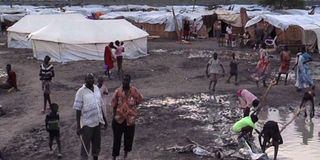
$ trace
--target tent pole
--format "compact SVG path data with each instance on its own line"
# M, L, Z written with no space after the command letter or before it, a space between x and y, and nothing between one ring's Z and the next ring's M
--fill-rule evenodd
M61 62L63 63L61 55L61 51L60 42L58 42L59 50L59 54Z
M195 9L196 0L193 0L194 4L193 2L193 11L194 13Z

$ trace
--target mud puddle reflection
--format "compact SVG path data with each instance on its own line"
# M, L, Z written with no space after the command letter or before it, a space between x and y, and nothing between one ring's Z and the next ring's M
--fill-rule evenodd
M319 150L320 146L320 139L319 135L320 129L320 123L319 114L317 114L317 108L315 105L316 109L316 115L311 121L309 117L305 118L303 117L304 113L301 113L299 117L290 124L282 133L284 144L280 145L278 155L278 159L283 160L301 160L303 159L308 160L319 159L320 154ZM258 128L262 128L263 123L269 120L272 120L278 122L280 128L291 120L296 110L292 107L286 106L288 107L283 107L275 108L271 107L263 112L261 113ZM266 151L266 152L271 159L273 156L273 149L272 147ZM258 139L256 139L256 144L259 144ZM306 113L309 114L309 112Z
M195 94L197 95L182 96L177 98L173 97L154 98L145 102L140 106L147 110L151 111L151 108L161 108L161 110L167 110L171 112L180 119L184 119L197 122L192 127L199 129L204 134L209 134L216 138L213 144L210 145L223 148L223 152L226 154L236 151L235 155L243 156L237 147L237 135L232 130L232 126L237 120L241 119L242 111L236 106L236 95L230 94L225 94L213 96L207 93ZM283 131L282 135L284 142L279 148L278 159L282 160L315 159L319 158L320 138L318 134L320 131L320 118L317 107L315 115L311 122L309 118L303 118L303 113ZM289 105L288 106L276 107L278 108L269 107L261 112L259 116L260 119L257 127L260 131L267 120L273 120L279 123L280 129L285 124L292 119L297 109ZM269 158L273 158L273 148L269 148L267 152ZM258 141L258 135L254 134L256 146L259 146ZM234 146L232 147L224 147L226 146ZM255 147L259 150L260 147Z

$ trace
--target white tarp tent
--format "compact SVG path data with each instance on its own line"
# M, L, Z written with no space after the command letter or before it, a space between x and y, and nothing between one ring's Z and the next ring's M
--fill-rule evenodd
M107 44L116 40L123 41L125 49L124 56L132 59L147 55L147 39L148 33L136 27L127 21L122 19L120 20L92 20L70 21L56 21L40 30L30 34L33 44L33 53L35 58L42 59L47 55L51 57L53 61L62 62L85 60L103 60L104 56L104 49Z
M302 42L305 44L310 44L313 40L313 43L318 42L317 47L318 45L318 49L320 49L320 16L318 15L262 15L254 18L247 22L246 26L245 27L247 28L263 20L276 27L279 28L284 31L285 30L291 26L299 26L304 30Z
M101 19L111 19L124 18L138 23L159 24L166 24L165 31L168 32L172 32L176 30L175 25L175 21L172 12L164 11L155 11L145 12L139 11L136 11L132 12L112 12L108 13L105 15L100 16ZM202 27L203 23L202 18L203 15L211 15L215 12L213 11L193 11L195 12L188 11L185 11L181 12L176 12L176 16L178 23L179 28L182 29L183 23L182 25L182 20L185 19L189 20L191 24L193 20L196 19L198 26L197 30L198 30Z
M42 28L46 26L56 20L70 20L68 21L77 20L85 20L85 17L79 14L57 14L55 15L28 15L24 17L12 26L7 29L8 33L8 47L11 48L32 48L32 44L30 40L26 37L31 33L37 31Z

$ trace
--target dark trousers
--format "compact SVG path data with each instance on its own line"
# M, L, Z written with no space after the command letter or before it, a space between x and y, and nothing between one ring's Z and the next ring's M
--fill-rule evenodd
M94 157L99 155L101 148L101 140L100 125L99 125L95 127L91 127L85 126L81 129L81 135L83 142L84 143L87 150L90 155L90 144L92 145L92 149L91 152ZM82 160L84 160L88 159L88 156L85 150L83 145L81 145L81 156Z
M123 56L117 56L116 58L117 60L118 72L122 71L122 68Z
M51 151L52 149L53 141L55 138L58 148L60 154L61 152L61 147L60 138L60 134L59 130L51 130L53 131L49 131L49 145Z
M131 126L127 126L126 121L125 121L121 124L120 124L114 120L112 121L113 137L114 135L113 145L113 149L112 156L114 157L119 156L120 149L121 145L121 140L123 133L124 135L124 150L125 152L129 152L132 150L133 138L134 140L135 125Z
M249 116L250 112L250 108L247 108L243 110L244 116L243 114L244 117Z

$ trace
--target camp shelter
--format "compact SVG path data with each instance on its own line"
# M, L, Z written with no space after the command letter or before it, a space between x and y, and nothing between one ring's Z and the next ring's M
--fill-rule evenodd
M222 27L222 33L226 33L226 28L228 24L232 26L233 35L234 34L242 34L244 30L243 31L243 27L241 15L240 13L233 13L232 11L224 10L216 10L215 13L216 16L217 14L217 20L219 20L223 23L221 23Z
M132 59L147 55L147 41L148 33L136 27L127 21L122 19L117 20L84 20L74 21L58 20L38 31L31 33L29 37L31 37L34 57L38 59L43 59L46 55L50 56L53 61L59 62L63 62L83 60L104 60L104 50L106 45L111 42L115 42L117 40L124 42L125 51L124 56Z
M71 21L76 20L86 20L84 19L86 18L79 14L55 14L51 15L28 15L24 17L12 26L7 29L8 33L8 37L7 39L9 48L32 48L32 44L30 40L26 37L31 33L37 31L48 25L56 20L67 20Z
M104 15L99 18L104 19L119 19L123 18L129 21L133 24L139 28L143 29L151 35L154 36L159 36L162 38L171 38L169 39L177 38L176 30L175 21L173 17L173 13L169 11L152 11L148 12L138 11L134 11L130 12L111 12ZM188 11L182 10L184 11L179 11L175 12L179 28L181 31L183 24L182 24L184 19L190 20L190 25L195 18L198 24L197 27L198 33L204 37L208 37L207 32L205 32L205 26L203 26L203 22L202 17L208 15L213 14L213 11L203 11L205 10L197 11Z
M319 32L320 24L319 25L320 20L320 16L316 15L261 15L254 18L247 22L246 26L249 30L252 38L254 35L254 25L258 23L258 26L262 28L264 23L266 22L271 25L275 27L277 38L277 43L281 43L292 46L297 45L304 45L318 47L319 50L320 45L319 40L320 36ZM315 43L319 43L316 46ZM309 49L314 49L313 47Z

